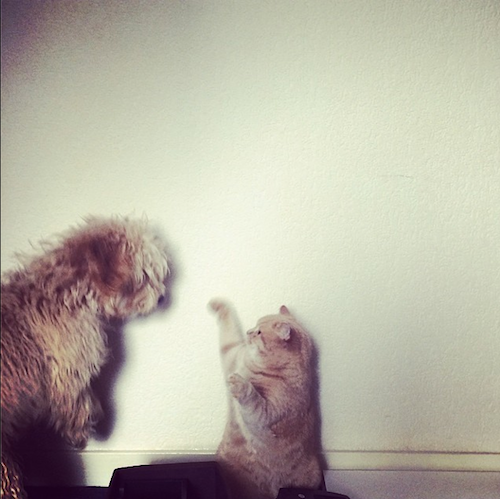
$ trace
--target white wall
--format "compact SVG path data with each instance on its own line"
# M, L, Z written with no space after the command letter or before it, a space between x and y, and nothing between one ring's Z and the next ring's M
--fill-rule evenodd
M324 450L331 469L500 471L500 306L500 12L496 0L452 1L194 1L51 1L43 2L3 1L1 270L13 265L12 253L79 221L85 214L145 214L162 227L171 245L176 272L170 310L129 325L123 333L123 363L114 383L115 421L108 439L93 439L83 456L87 483L107 483L113 467L151 461L150 456L213 454L225 422L225 397L216 344L216 325L205 304L214 295L228 296L239 309L245 327L285 302L310 330L319 347Z

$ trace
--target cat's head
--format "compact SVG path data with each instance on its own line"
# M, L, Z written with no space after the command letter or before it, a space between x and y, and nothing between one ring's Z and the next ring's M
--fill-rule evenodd
M278 314L265 316L257 321L257 325L247 332L247 342L253 354L254 358L259 358L264 361L269 360L280 363L284 363L289 362L292 357L296 357L301 358L307 362L310 358L312 347L312 343L308 334L290 313L286 306L282 305Z

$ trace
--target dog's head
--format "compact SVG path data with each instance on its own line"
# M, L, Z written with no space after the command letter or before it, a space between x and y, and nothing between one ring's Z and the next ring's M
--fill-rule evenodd
M101 313L109 318L125 318L147 314L155 308L166 292L165 282L168 274L167 252L165 245L145 220L133 220L125 218L106 218L88 217L84 226L74 231L73 236L67 239L66 248L70 250L71 265L80 280L86 280L94 293Z

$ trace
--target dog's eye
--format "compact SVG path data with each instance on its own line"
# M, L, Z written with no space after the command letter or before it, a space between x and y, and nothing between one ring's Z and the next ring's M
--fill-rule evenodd
M135 287L133 282L131 281L127 281L123 286L123 288L122 288L125 295L131 295L135 293Z

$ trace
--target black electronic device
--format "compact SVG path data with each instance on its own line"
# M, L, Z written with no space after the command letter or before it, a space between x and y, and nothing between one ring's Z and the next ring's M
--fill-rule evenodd
M278 495L277 499L349 499L349 497L345 495L337 493L324 491L325 490L317 490L298 488L281 488Z
M227 492L216 462L208 462L172 463L147 465L116 469L113 473L108 491L108 499L228 499Z

